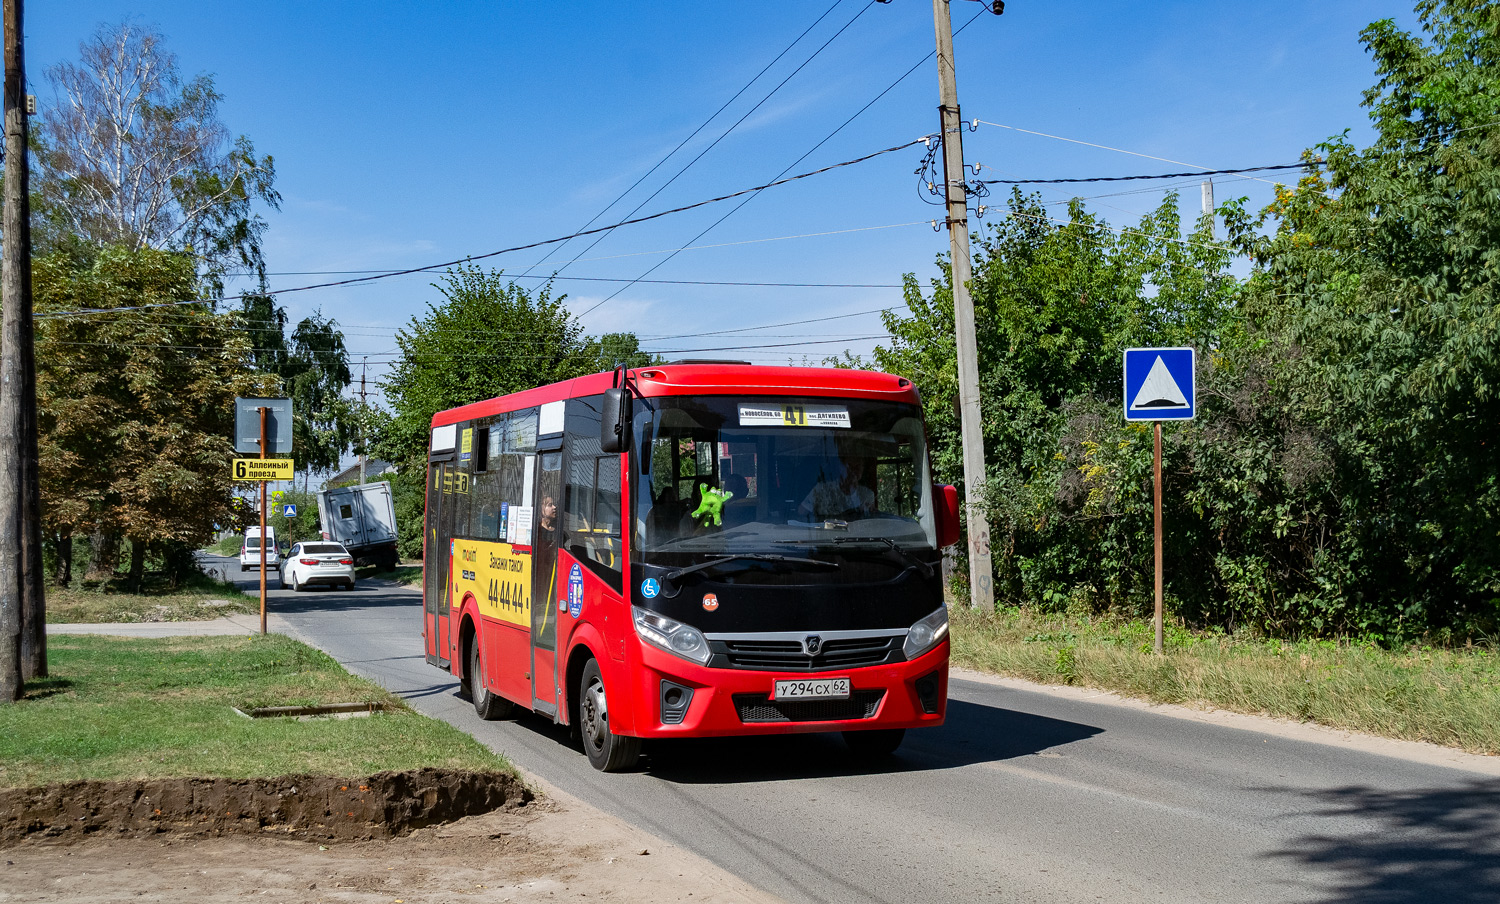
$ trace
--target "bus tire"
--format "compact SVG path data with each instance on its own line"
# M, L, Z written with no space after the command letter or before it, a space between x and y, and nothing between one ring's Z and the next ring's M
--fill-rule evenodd
M903 741L905 729L876 729L872 730L846 731L842 733L844 741L856 757L862 759L876 759L892 755Z
M510 715L514 708L513 702L505 699L487 689L484 685L479 640L476 634L469 642L469 694L477 714L484 720L495 720L504 718Z
M640 756L641 742L640 738L617 735L611 731L608 721L608 707L602 675L597 660L589 659L585 664L580 679L578 693L579 726L584 750L594 768L606 772L622 771L634 767Z

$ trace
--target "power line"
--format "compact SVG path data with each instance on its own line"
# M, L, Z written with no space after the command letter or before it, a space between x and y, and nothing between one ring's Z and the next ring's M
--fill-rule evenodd
M1192 167L1199 170L1208 169L1191 163L1117 148L1095 143L1007 125L978 119L973 119L974 126L982 124L1052 139L1096 148L1138 157L1184 166Z
M908 222L776 236L657 250L621 253L588 258L580 258L578 262L596 262L659 254L670 254L676 251L708 250L798 239L824 237L862 232L917 226L931 226L931 220L920 220ZM292 271L267 272L267 276L313 276L379 274L396 275L403 271L390 268L381 269ZM225 274L232 277L250 276L254 274L242 273ZM575 279L578 277L562 277L557 279ZM521 278L520 274L510 278Z
M870 107L892 90L935 55L935 51L927 54L919 61L800 157L782 171L778 178L800 163L830 140ZM729 211L685 244L684 248L696 241L734 214L760 192L756 191L747 193L752 196ZM579 316L586 316L616 297L630 287L628 283L584 312ZM683 249L679 249L647 270L642 276L643 278L667 263ZM969 20L958 32L961 32L980 17L983 11Z
M390 277L432 271L490 258L513 252L565 241L570 238L598 233L621 226L644 222L743 196L759 193L763 190L857 164L928 141L930 136L923 137L867 154L863 156L785 178L779 178L765 184L641 217L625 220L609 226L586 230L567 236L548 239L502 249L479 255L472 255L442 263L375 274L344 280L257 292L248 292L219 299L204 298L154 305L138 306L134 309L205 303L214 303L250 297L261 297L365 283ZM80 313L94 313L113 310L126 310L130 308L109 309L80 309L70 312L55 312L44 316L54 317Z
M626 217L632 216L648 203L652 200L684 174L710 151L769 100L783 87L804 68L808 65L851 26L873 5L873 0L866 4L853 18L842 27L789 74L749 110L727 129L716 138L708 146L703 149L686 164L675 174L649 196L638 204ZM797 43L820 22L836 8L844 0L836 0L832 8L831 7L816 21L790 46L770 64L757 75L754 80L738 93L717 112L710 118L709 122L720 112L742 94L746 90L767 70ZM566 263L559 270L563 269L575 262L610 234L612 230L608 230L600 235L582 251L571 260ZM705 122L703 127L693 133L695 136L702 128L707 126L708 122ZM625 194L634 189L633 185ZM610 207L619 200L611 203ZM684 145L688 139L685 139L683 143ZM533 268L528 268L527 273ZM676 148L672 153L676 154ZM621 199L626 195L622 194ZM678 145L679 150L682 145ZM640 179L636 184L640 184ZM551 252L547 255L550 256Z
M740 345L679 349L640 349L643 353L657 355L795 347L892 338L886 333L827 339L750 345ZM48 344L70 347L105 347L121 349L146 349L168 351L230 351L221 346L192 346L143 343L137 344L128 343L59 341ZM435 353L417 353L391 359L395 361L413 360L438 361L468 360L488 347L505 343L495 342L484 342L467 351ZM507 359L543 360L556 356L546 353L528 355L510 355ZM535 346L532 342L516 341L518 345ZM234 351L238 355L252 351L248 348ZM63 365L68 362L52 362ZM373 358L378 356L361 356Z
M988 185L997 184L1044 184L1093 183L1180 178L1198 176L1206 176L1308 168L1321 164L1321 159L1293 164L1258 166L1184 173L1098 177L1053 178L1047 179L1003 179L977 180L982 184Z
M680 334L669 334L637 337L640 342L655 342L752 332L846 319L891 311L906 306L903 302L884 307L821 317L779 322L745 327ZM504 331L478 335L470 330L441 330L425 329L421 335L445 335L457 333L470 338L475 342L493 344L503 341L513 344L534 344L534 339L518 338L511 342L502 337L531 337L552 335L551 331ZM365 329L379 332L353 335L362 337L379 338L406 331L406 327L387 328L361 324L339 325L342 331ZM116 323L174 327L183 325L154 319L117 320ZM263 328L219 323L211 325L216 329L244 332L264 332ZM92 342L87 344L93 346L124 347L148 347L115 342ZM48 343L60 345L78 345L76 341L47 339ZM181 348L204 349L200 346L177 346ZM258 320L250 322L271 323L275 321ZM764 334L763 338L773 338L776 334ZM379 354L394 354L397 350L392 351Z

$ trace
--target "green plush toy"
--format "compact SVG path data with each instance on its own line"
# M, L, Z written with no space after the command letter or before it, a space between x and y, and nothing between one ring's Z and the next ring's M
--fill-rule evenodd
M701 527L708 527L710 518L713 526L721 526L722 509L724 504L734 496L733 492L725 490L720 490L707 486L703 486L701 502L690 516L696 520L702 515Z

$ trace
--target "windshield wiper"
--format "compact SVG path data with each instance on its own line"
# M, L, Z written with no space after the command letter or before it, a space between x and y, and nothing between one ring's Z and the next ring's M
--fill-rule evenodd
M869 542L879 542L884 544L908 562L918 567L922 570L924 577L931 578L935 572L931 563L919 558L889 537L857 537L845 536L818 542L834 545Z
M689 567L671 570L662 574L663 592L668 596L675 596L675 589L669 585L689 574L713 568L734 561L743 560L817 566L824 568L839 568L835 563L809 558L766 553L744 553L724 555Z

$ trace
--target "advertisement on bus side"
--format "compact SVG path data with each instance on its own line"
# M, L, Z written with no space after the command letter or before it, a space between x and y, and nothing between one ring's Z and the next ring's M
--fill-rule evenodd
M453 606L456 612L466 595L471 593L478 603L482 617L506 622L529 630L531 622L531 553L529 547L518 547L509 543L456 539L452 543L452 566Z

